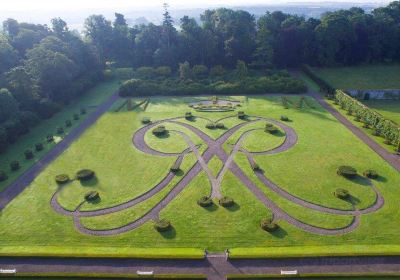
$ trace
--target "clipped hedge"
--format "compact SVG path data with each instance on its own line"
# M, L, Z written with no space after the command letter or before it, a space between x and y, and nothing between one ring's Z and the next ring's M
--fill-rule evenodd
M10 167L11 171L15 171L19 170L21 166L20 165L19 161L13 161L10 163Z
M224 129L225 127L225 125L223 123L219 122L220 123L216 123L216 128L220 129Z
M159 232L164 232L170 230L172 226L170 221L165 219L163 219L158 221L154 224L154 228Z
M346 199L349 198L350 194L348 190L340 188L338 188L334 193L334 195L338 198L342 199Z
M157 127L152 130L153 135L157 136L161 136L166 134L167 132L167 131L165 127L166 126L161 125Z
M26 149L28 150L25 150L24 154L26 159L28 159L28 160L33 158L34 156L33 151L30 149Z
M215 129L216 128L216 124L212 122L210 122L206 124L206 128L209 129Z
M264 131L268 133L273 134L277 132L278 130L278 128L272 124L270 123L266 123Z
M244 111L239 111L238 114L238 118L240 119L244 119L246 116Z
M60 174L56 176L55 179L56 183L60 184L64 184L70 181L70 179L68 175L66 174Z
M7 174L3 171L0 171L0 182L2 182L8 179L8 178Z
M286 121L286 122L290 120L287 116L283 115L280 117L281 122L282 121Z
M302 67L302 71L312 80L319 86L321 91L326 93L329 95L333 95L335 92L335 88L323 79L318 76L308 65L303 65Z
M340 166L337 170L337 174L347 178L355 178L353 177L357 176L357 170L354 168L350 166Z
M223 197L219 199L219 204L224 207L230 207L234 205L234 200L232 198L228 197Z
M272 232L277 230L280 227L271 219L262 219L260 223L260 227L264 230L268 232Z
M202 207L208 207L212 205L213 203L212 199L211 198L207 196L205 196L201 197L201 198L197 200L197 204Z
M143 125L144 124L148 124L151 123L151 119L148 117L143 117L141 121Z
M180 164L177 160L170 169L171 172L176 173L180 171Z
M49 143L54 141L54 136L52 135L47 135L46 138L47 142L49 142Z
M74 115L73 113L73 119L75 120L79 120L80 119L79 114L75 113Z
M186 112L185 115L185 119L189 120L193 118L193 116L191 112Z
M89 169L82 169L76 173L76 178L81 181L87 181L95 177L95 172Z
M371 179L375 179L379 177L379 174L374 170L370 169L365 171L364 170L363 175L366 177Z
M64 128L62 127L57 127L57 134L63 134L64 132Z
M42 143L36 143L35 146L35 150L37 151L41 151L45 148L44 147Z
M99 193L96 191L91 191L87 193L86 193L84 197L87 202L92 202L96 201L101 198L100 197Z

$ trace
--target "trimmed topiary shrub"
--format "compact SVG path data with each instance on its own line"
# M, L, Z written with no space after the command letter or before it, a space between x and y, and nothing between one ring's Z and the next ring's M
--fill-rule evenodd
M337 174L347 178L354 178L357 174L357 170L354 168L350 166L340 166L337 170Z
M8 178L7 174L3 171L0 171L0 182L2 182L8 179Z
M79 118L79 114L75 114L77 113L73 114L73 119L75 120L79 120L80 116Z
M268 133L274 134L275 133L279 130L278 129L277 127L270 123L266 123L264 131Z
M280 120L285 121L289 121L289 118L287 116L283 115L280 117Z
M154 224L154 228L159 232L163 232L167 231L171 228L171 224L169 220L163 219L158 221Z
M67 127L71 127L72 125L72 124L71 120L66 120L65 123L66 128Z
M210 122L206 124L206 128L209 129L215 129L216 128L216 124L211 122Z
M348 190L340 188L338 188L334 193L334 195L338 198L342 199L346 199L349 198L350 194L349 194Z
M185 115L185 119L189 120L193 118L193 116L191 112L186 112Z
M254 161L251 161L250 164L253 171L259 171L260 170L260 166Z
M69 182L70 179L68 175L66 174L60 174L56 176L55 179L56 183L61 184L65 184L65 183Z
M15 171L19 170L21 166L20 165L19 161L13 161L10 163L10 167L11 171Z
M363 175L368 178L373 179L374 179L378 178L379 174L374 170L370 170L372 169L364 171Z
M54 136L52 135L47 135L46 138L47 142L53 142L54 140Z
M87 110L85 108L81 108L80 110L80 114L83 115L87 113Z
M272 219L262 219L260 225L262 229L268 232L272 232L277 230L280 227L275 223L274 223Z
M35 146L35 150L37 151L41 151L45 148L44 147L42 143L36 143Z
M225 127L225 125L223 123L219 122L220 123L216 123L216 128L220 129L224 129Z
M239 111L238 114L238 118L240 119L244 119L246 116L244 112L245 111Z
M167 131L165 127L166 126L161 125L157 127L152 130L153 135L157 136L161 136L166 134L167 132Z
M84 169L79 171L76 174L76 178L81 181L87 181L95 177L95 172L91 170L87 169Z
M234 200L232 198L228 197L223 197L219 199L219 204L224 207L230 207L234 205Z
M213 203L212 199L211 198L207 196L205 196L201 197L201 198L197 200L197 204L202 207L208 207L212 205Z
M86 193L84 197L87 202L93 202L101 198L100 197L100 196L98 192L96 191L91 191L87 193Z
M33 158L34 156L33 151L31 149L27 149L24 153L26 159L28 159L28 160Z
M64 131L63 127L58 127L57 130L57 134L63 134L64 132Z
M175 173L180 171L180 166L179 162L175 162L174 164L170 169L170 171Z
M141 124L147 124L151 123L151 119L148 117L143 117L141 122L143 123Z

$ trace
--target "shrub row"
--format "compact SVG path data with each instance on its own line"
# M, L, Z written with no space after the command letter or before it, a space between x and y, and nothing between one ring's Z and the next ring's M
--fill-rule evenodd
M318 76L308 65L303 65L302 67L302 71L312 80L320 87L320 91L321 91L329 95L334 95L335 91L335 88L323 79Z

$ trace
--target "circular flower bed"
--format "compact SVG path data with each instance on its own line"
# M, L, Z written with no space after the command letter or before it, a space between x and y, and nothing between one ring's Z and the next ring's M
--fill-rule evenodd
M157 127L152 130L153 135L157 136L161 136L166 134L167 132L167 131L165 127L166 126L161 125Z
M357 174L357 170L354 168L350 166L340 166L337 170L337 174L347 178L354 178Z
M69 182L70 179L68 175L66 174L59 174L61 175L57 175L55 178L55 181L59 184L64 184L68 182Z
M260 225L262 229L268 232L271 232L275 231L280 227L270 219L262 219Z
M219 199L219 204L224 207L230 207L234 205L234 200L232 198L228 197L221 197L223 198Z
M365 171L364 171L363 175L368 178L373 179L374 179L378 178L379 174L374 170L367 170Z
M93 202L101 198L100 197L100 196L98 192L96 191L91 191L87 193L86 193L84 197L87 202Z
M350 195L348 190L340 188L338 188L334 193L334 195L338 198L342 199L346 199L349 198Z
M213 203L212 199L211 198L207 196L204 196L200 198L197 202L198 205L202 207L208 207L212 205Z
M91 170L87 169L83 169L83 170L78 171L76 175L76 178L81 181L87 181L95 177L95 172Z
M171 224L169 220L167 220L163 219L158 221L154 224L154 228L159 232L163 232L167 231L171 228Z

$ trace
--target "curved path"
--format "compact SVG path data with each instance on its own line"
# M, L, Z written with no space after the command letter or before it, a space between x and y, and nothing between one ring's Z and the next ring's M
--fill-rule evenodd
M354 230L359 224L361 215L376 211L383 206L384 200L375 186L370 181L370 186L376 194L376 201L372 206L359 210L345 210L330 208L310 202L289 193L278 186L270 180L259 170L254 171L259 180L268 188L277 194L293 203L312 210L324 213L353 216L352 222L343 228L329 229L311 225L294 218L269 199L257 185L252 182L239 166L234 161L235 154L242 151L247 157L250 164L254 161L253 155L268 155L283 152L294 146L297 142L297 135L292 128L276 120L260 117L251 117L252 119L240 123L228 130L215 140L199 129L187 123L179 121L180 117L158 121L137 130L133 137L132 141L135 148L145 153L157 156L178 156L177 161L182 163L183 157L192 151L198 160L192 167L172 189L171 191L144 215L131 223L116 228L100 230L87 228L81 223L80 218L98 216L114 213L127 209L152 197L167 186L172 180L175 175L171 171L155 186L141 196L121 204L112 207L90 211L81 211L84 201L73 211L66 210L57 202L57 192L52 197L51 204L58 213L73 217L75 227L82 233L102 236L120 234L134 229L149 221L158 219L160 211L166 207L201 171L205 171L211 186L211 197L216 198L221 197L220 186L225 173L229 170L273 213L274 220L283 220L299 228L316 234L331 235L343 234ZM246 125L261 121L267 121L275 124L285 131L286 137L282 144L268 151L250 152L240 146L247 136L256 129L251 129L241 133L230 154L226 153L223 148L224 143L236 132ZM191 140L189 136L183 132L175 130L170 130L183 138L189 147L181 153L165 153L154 149L148 146L144 139L146 133L156 126L164 123L171 123L179 125L188 129L204 141L208 146L202 156L198 149ZM213 156L217 156L223 163L223 166L215 178L207 164ZM232 116L223 119L236 117Z

